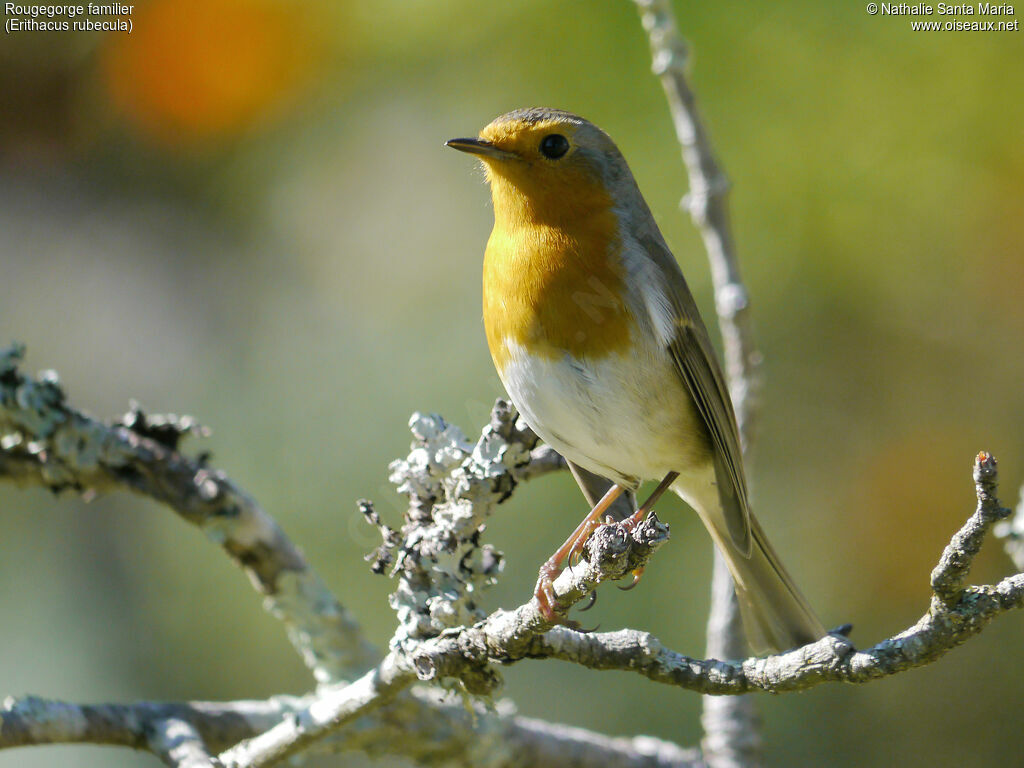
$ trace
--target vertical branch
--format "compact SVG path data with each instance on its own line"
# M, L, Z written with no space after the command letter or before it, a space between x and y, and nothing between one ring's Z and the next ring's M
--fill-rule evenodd
M728 697L705 695L702 700L703 708L701 721L704 732L702 747L707 764L712 768L752 768L762 764L761 720L758 709L752 697ZM706 633L706 657L720 659L740 659L748 654L732 577L724 559L716 549L713 562L711 601Z
M708 137L700 119L686 73L687 45L679 33L670 0L635 0L651 46L653 70L663 85L689 177L689 191L681 206L688 210L703 239L708 256L715 290L716 307L724 345L725 367L744 453L748 454L752 439L753 414L758 382L757 369L760 358L753 342L746 289L742 282L730 229L727 203L728 181L713 155ZM705 759L714 768L759 765L761 746L759 718L750 697L705 697L703 718ZM732 579L723 559L716 550L712 583L712 599L707 631L707 657L732 660L747 655Z
M682 207L688 210L703 239L707 252L715 290L716 307L724 344L725 366L741 439L745 452L751 442L760 357L753 342L746 289L743 283L729 224L727 198L729 182L714 156L686 77L687 47L677 29L670 3L666 0L634 0L641 9L642 22L650 40L654 72L662 82L688 174L690 191L682 200Z

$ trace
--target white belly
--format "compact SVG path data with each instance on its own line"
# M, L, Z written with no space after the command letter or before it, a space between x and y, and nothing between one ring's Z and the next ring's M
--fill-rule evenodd
M521 346L507 339L508 361L500 375L512 400L532 429L566 458L591 471L628 486L707 462L711 458L705 430L667 352L659 348L636 349L628 356L613 355L598 359L529 357Z

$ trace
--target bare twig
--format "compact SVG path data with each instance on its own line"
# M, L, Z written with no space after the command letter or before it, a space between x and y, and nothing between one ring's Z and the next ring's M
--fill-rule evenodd
M727 197L730 183L716 160L687 79L688 48L678 30L671 4L668 0L635 0L650 41L654 71L663 85L689 177L689 192L682 200L682 207L688 210L703 239L710 264L725 353L725 366L742 442L746 446L750 441L759 381L757 374L760 358L754 343L750 322L748 295L740 274L739 263L730 229Z
M932 571L931 584L935 597L947 605L959 600L963 592L963 584L968 574L973 559L979 552L986 534L993 525L1011 514L1011 510L1001 507L996 496L997 462L987 452L981 452L977 456L973 473L978 501L977 511L953 538L942 554L940 561Z
M715 158L687 79L688 46L678 30L670 0L635 0L650 41L654 71L663 85L689 177L689 191L681 206L688 210L703 239L711 269L720 328L723 338L726 372L744 453L749 457L759 384L758 367L760 360L752 335L747 291L743 283L729 222L727 195L730 183ZM712 768L755 766L761 761L760 720L752 701L705 698L702 722L705 732L704 753ZM714 551L711 606L707 629L707 656L721 658L741 658L747 650L732 578L721 553Z
M121 423L105 424L69 407L55 372L44 372L37 381L17 370L24 350L17 346L0 349L0 478L42 485L56 492L68 490L96 493L125 488L167 505L181 517L201 529L241 567L264 598L265 607L285 624L289 638L319 682L341 679L366 668L378 656L363 635L352 615L342 607L274 520L223 472L207 466L204 458L192 459L177 450L182 435L197 428L189 418L149 418L135 406Z

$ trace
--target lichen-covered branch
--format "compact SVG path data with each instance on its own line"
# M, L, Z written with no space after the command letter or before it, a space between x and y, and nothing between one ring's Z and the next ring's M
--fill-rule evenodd
M226 768L260 768L274 764L297 753L347 723L383 705L415 680L414 674L393 651L386 656L382 662L352 683L322 687L308 705L284 718L270 729L240 742L219 755L219 762Z
M49 744L90 744L120 746L136 749L150 749L155 724L170 721L184 722L197 733L208 750L221 750L246 737L273 727L288 710L288 697L265 701L206 702L139 702L131 704L77 704L31 696L6 698L0 706L0 749Z
M996 496L996 460L985 452L976 457L974 474L978 500L977 510L951 540L933 574L935 596L926 612L914 626L868 649L858 651L846 637L832 634L810 645L773 656L742 661L700 660L672 651L648 633L628 629L609 633L582 633L567 627L547 627L533 600L512 611L497 611L474 625L426 630L428 635L405 633L401 646L421 680L456 678L474 693L490 693L497 683L487 665L492 662L507 663L527 658L556 658L593 668L632 671L659 682L713 695L803 690L825 682L866 682L931 662L974 635L997 616L1024 605L1024 574L1012 575L993 585L967 586L963 583L986 530L1011 512L999 506ZM655 518L647 532L638 527L635 541L623 536L620 526L607 525L598 529L587 544L587 559L576 568L565 572L554 584L562 607L580 599L603 580L620 576L636 565L630 558L651 556L644 546L658 546L667 534ZM405 481L422 488L433 485L422 473L430 473L429 467L417 464ZM463 532L447 540L453 552L472 545ZM405 547L415 551L418 538L415 526L405 526ZM423 447L433 454L441 430L429 429ZM422 607L431 603L430 586L426 586ZM452 531L442 524L444 538ZM472 471L462 464L460 472Z
M479 594L501 571L503 556L480 539L486 519L511 493L523 475L534 476L537 437L522 424L509 404L499 400L479 440L475 444L439 416L415 414L409 422L415 441L407 459L392 463L391 480L410 501L401 534L384 525L369 502L361 502L364 515L382 534L383 543L374 556L373 569L379 573L389 568L399 581L390 601L400 621L388 654L379 665L352 684L324 687L308 706L268 730L220 754L221 763L232 768L254 768L275 764L383 704L416 681L436 681L476 695L492 695L502 683L493 663L527 657L532 641L552 626L533 598L513 611L498 610L487 616L479 605ZM620 578L643 565L668 536L668 529L653 516L630 531L623 523L600 526L587 542L584 561L562 573L553 585L557 606L564 611L591 593L602 581Z
M400 755L425 766L465 766L469 768L485 764L494 768L632 768L696 768L702 764L697 753L651 737L613 738L583 729L557 725L519 716L508 702L498 702L497 712L438 697L434 692L415 689L313 745L310 751L341 754L362 753L378 757ZM0 707L0 748L49 744L97 744L155 751L153 734L166 723L183 723L184 733L196 735L207 750L220 750L270 729L286 717L309 706L314 698L282 696L263 701L201 702L140 702L128 705L80 705L35 697L9 698Z
M978 502L976 512L954 536L943 552L939 562L933 570L931 576L931 587L936 598L947 605L955 603L962 597L964 581L969 573L971 563L980 550L985 537L994 524L1010 515L1011 511L1000 506L996 493L997 467L995 459L984 451L977 456L973 474Z
M500 768L696 768L704 766L696 749L684 749L666 741L646 736L615 738L588 730L516 715L513 703L501 699L492 707L449 694L442 698L436 689L419 686L399 697L369 717L342 728L331 738L319 743L329 751L358 749L372 756L403 755L422 765L478 767L484 765Z
M414 661L404 653L394 653L354 686L324 684L322 696L220 704L75 705L32 698L9 700L0 714L0 748L47 743L105 743L150 750L167 762L199 765L221 750L240 764L264 764L276 760L275 739L298 749L330 731L336 734L317 743L339 749L375 749L400 754L399 742L410 752L453 756L481 749L478 732L490 729L492 750L510 754L499 766L554 765L567 754L579 754L579 765L690 766L694 754L659 740L616 740L577 729L569 729L481 711L464 723L456 735L400 740L396 734L409 732L408 723L451 723L456 711L406 691L382 708L388 698L418 679ZM273 520L246 494L223 475L178 451L181 436L200 429L188 418L147 416L136 406L122 422L106 425L68 407L55 373L33 379L18 371L22 348L0 349L0 479L92 494L124 487L160 501L208 533L248 572L256 588L273 599L268 607L287 624L294 623L293 642L324 682L327 669L349 672L373 656L353 621L339 606ZM442 562L447 527L489 496L488 509L506 499L517 483L565 467L564 460L520 424L507 404L499 403L492 423L477 446L431 416L413 420L424 431L452 439L446 447L418 445L408 459L392 468L396 483L406 484L423 521L434 515L433 500L453 494L431 536L417 535L422 547L414 554L406 547L396 567L423 576L412 560ZM499 553L473 545L448 564L454 574L474 573L470 582L452 581L464 594L471 581L479 588L501 569ZM458 616L481 615L471 599L459 610L454 602L427 600L427 617L410 610L408 631L425 621L426 637L450 609ZM575 568L578 578L558 581L557 592L565 601L580 600L599 580L591 570ZM300 722L305 713L319 716L321 729L282 738L283 723ZM421 486L403 467L431 468L439 487ZM382 684L366 685L375 673L393 666L397 671ZM432 649L423 659L460 655L458 649ZM375 709L377 717L362 717L347 730L338 725ZM471 456L467 472L459 473L457 464ZM408 605L417 606L419 597L411 590ZM533 754L540 763L523 762L522 756ZM303 589L281 588L293 580ZM467 755L462 765L479 764ZM633 562L644 556L638 547ZM390 556L385 546L378 557Z
M221 471L209 467L204 456L192 458L179 451L179 442L186 434L202 431L190 417L152 417L136 406L119 422L105 424L70 407L55 372L46 371L35 380L18 370L24 349L16 345L0 350L0 479L41 485L55 492L70 490L93 494L126 488L166 505L217 543L247 574L264 599L264 607L284 623L292 643L320 683L344 678L369 666L377 655L348 611L335 598L270 515Z
M935 595L928 612L915 626L867 650L857 651L845 637L832 636L786 654L741 662L694 659L669 649L649 634L632 630L589 634L549 623L532 597L514 610L483 611L480 593L500 574L503 556L483 540L486 520L523 480L561 467L506 402L498 401L489 424L475 443L438 416L415 415L410 424L415 440L408 457L391 465L391 478L409 502L401 531L392 530L364 501L365 518L383 534L371 567L398 578L391 603L400 621L385 658L354 682L326 684L304 698L278 697L259 702L79 706L31 698L6 701L0 712L0 748L46 743L105 743L148 749L173 765L266 766L308 749L408 754L425 763L479 765L480 736L489 734L494 766L557 765L561 756L577 755L577 765L690 766L697 760L692 752L658 741L613 739L484 710L455 727L457 706L429 700L413 686L422 681L467 694L491 696L502 684L496 666L524 659L559 658L592 668L632 671L659 682L710 694L799 690L830 681L864 682L933 661L1002 613L1024 605L1024 575L1011 576L992 586L964 586L967 571L989 526L1009 514L996 500L996 460L982 453L976 463L978 510L951 542L934 573ZM0 369L0 466L13 468L8 475L51 487L116 488L125 467L145 467L146 480L129 471L133 488L168 487L189 463L166 434L158 438L136 410L133 425L103 425L68 409L52 375L38 383L18 372L9 353ZM668 538L668 528L653 515L637 527L612 522L598 527L586 544L581 561L561 574L553 584L557 608L563 613L608 580L620 578L643 565ZM222 476L203 469L232 499L248 498ZM256 515L254 541L267 530L258 507L250 501L241 514ZM259 585L268 571L244 561ZM410 738L413 722L436 738ZM166 420L180 438L182 420ZM177 498L167 489L157 498Z
M324 686L297 705L278 710L278 718L262 717L261 728L218 755L218 764L237 768L273 765L382 706L417 680L456 679L471 693L492 693L501 680L490 668L491 662L528 656L530 641L551 627L533 600L512 612L497 611L473 627L432 633L430 620L408 618L406 626L425 636L413 638L408 630L380 664L353 683ZM422 443L414 448L409 461L395 465L395 480L406 484L411 498L423 501L413 490L470 495L486 506L485 495L495 504L505 499L516 481L506 470L482 471L479 463L498 462L517 455L520 469L530 474L531 453L519 444L510 452L504 436L536 442L536 437L514 428L515 413L500 403L493 424L454 473L444 464L466 446L460 432L436 417L415 416L412 423ZM140 710L120 706L83 708L32 699L7 703L7 712L0 712L0 746L28 743L89 741L139 746L140 733L152 733L153 724L174 720L192 722L180 705L155 705L144 723L138 717ZM694 754L656 740L613 740L575 730L565 735L557 725L542 729L535 723L515 721L504 731L517 739L528 740L529 751L538 761L547 754L551 765L564 764L566 747L579 754L580 765L688 766ZM559 605L567 606L584 598L605 578L619 578L642 565L667 537L667 528L653 516L630 532L620 524L601 526L587 544L587 559L555 580L554 589ZM424 532L412 524L406 527L416 544L403 544L404 573L425 580L424 570L437 573L441 551L462 552L463 569L474 547L479 547L478 536L461 527L455 514L441 516ZM440 472L459 481L436 486L427 479ZM454 538L444 542L453 526L474 542ZM211 746L223 743L223 734L202 735ZM35 722L52 729L47 739L32 729ZM232 724L239 729L255 724L250 720L235 719ZM524 763L519 756L508 765L541 765L545 762ZM433 604L435 611L440 603L427 599L423 607ZM411 714L429 714L421 707Z
M1009 513L996 500L996 461L988 454L978 454L975 469L978 509L947 547L935 572L936 595L927 612L914 626L866 650L857 650L847 638L837 634L780 655L742 661L700 660L673 651L649 634L630 629L607 633L584 633L546 621L533 598L512 611L499 610L472 622L464 619L480 615L475 597L500 568L501 556L481 541L486 518L516 484L516 468L528 465L535 437L523 431L510 408L500 402L478 443L470 444L459 430L435 416L414 415L411 425L416 441L407 460L392 464L392 479L410 499L402 532L391 531L368 507L367 518L382 531L384 543L377 555L377 571L386 562L400 581L391 601L401 621L383 665L352 685L325 691L306 709L249 742L221 755L224 764L241 767L270 765L377 706L414 681L458 682L465 692L491 695L502 682L493 664L552 657L596 669L635 672L655 681L715 696L803 690L827 682L865 682L929 663L975 634L999 614L1024 606L1024 573L1011 576L994 585L968 587L962 584L987 528ZM558 607L565 610L607 580L619 578L643 564L669 533L655 516L631 532L622 523L600 526L587 542L584 559L554 581Z
M836 635L785 654L743 661L698 660L670 650L650 635L633 630L587 634L564 627L546 628L533 600L512 611L498 611L476 622L450 626L440 619L460 614L459 589L477 592L481 582L453 572L457 562L475 562L473 548L486 548L479 538L485 517L510 481L500 481L493 461L516 467L515 456L525 456L530 444L513 447L500 445L515 434L512 414L499 405L492 423L475 448L439 417L415 416L412 422L417 441L408 461L393 464L393 477L410 497L410 509L401 535L390 536L387 549L401 550L406 559L394 567L401 575L396 597L416 593L416 600L394 602L409 629L396 635L423 680L453 676L480 693L494 690L485 663L530 658L558 658L594 668L630 670L661 682L711 694L736 694L758 691L800 690L828 681L864 682L932 661L971 636L999 614L1020 606L1024 595L1024 576L1017 574L995 585L966 587L962 584L982 534L994 521L1009 514L996 500L996 461L986 453L977 456L975 470L978 510L953 538L935 573L944 598L933 600L928 612L911 628L871 648L858 652L847 638ZM603 526L587 544L587 559L561 576L554 585L562 608L580 598L602 579L614 578L632 566L615 561L615 543L623 540L617 526ZM469 497L485 510L477 516L452 512ZM630 553L644 544L641 540L629 542Z
M219 762L227 768L264 768L293 755L345 725L390 701L394 696L417 680L429 681L458 680L470 694L487 695L495 692L501 680L489 665L494 662L508 662L539 655L535 649L544 646L536 641L552 625L541 613L534 599L513 611L497 611L475 626L449 630L429 639L414 639L407 636L379 665L351 684L322 687L306 706L284 718L273 727L220 753ZM620 578L636 567L642 567L656 548L667 539L667 528L652 516L634 531L626 532L621 524L608 524L598 529L587 544L588 561L563 573L553 586L560 605L571 604L585 598L602 580Z
M594 636L564 627L553 627L540 611L535 598L511 611L498 610L474 626L447 630L436 637L408 644L406 649L420 680L441 680L448 677L458 678L471 693L492 694L500 682L489 667L492 662L508 662L548 656L546 638L564 632L580 637ZM553 584L557 607L564 609L582 600L604 581L619 579L644 566L650 557L668 538L668 528L652 514L633 531L627 531L622 524L611 523L598 528L586 544L586 560L562 573Z

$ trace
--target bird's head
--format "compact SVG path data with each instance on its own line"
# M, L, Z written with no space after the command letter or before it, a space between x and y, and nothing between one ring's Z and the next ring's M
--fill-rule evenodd
M530 108L513 111L496 118L474 138L455 138L445 143L449 147L479 156L485 167L487 178L491 185L497 222L527 218L533 222L554 224L595 211L608 211L616 200L632 197L635 183L617 146L601 129L584 119L568 112L545 108Z

